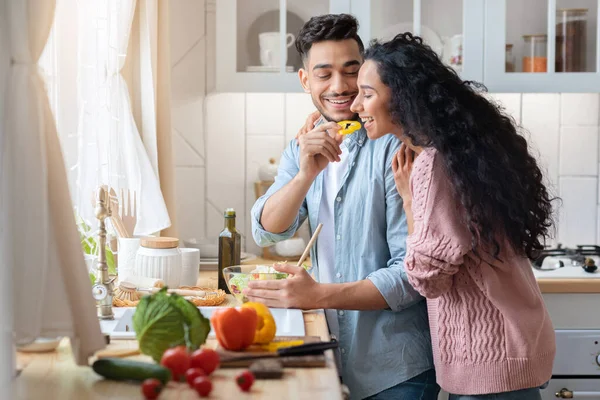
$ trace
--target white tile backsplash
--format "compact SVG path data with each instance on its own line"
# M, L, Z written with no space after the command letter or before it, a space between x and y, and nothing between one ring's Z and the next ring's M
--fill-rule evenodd
M560 94L522 94L522 125L525 130L524 134L528 140L536 157L541 161L541 166L546 174L548 184L555 186L558 184L559 146L559 135L560 127L559 123L560 99Z
M562 126L560 134L559 167L559 172L560 176L571 175L579 176L583 175L592 176L597 176L598 172L598 126Z
M246 210L247 210L245 235L247 239L246 244L246 250L257 254L261 254L261 248L254 243L251 233L251 220L250 211L256 199L254 183L259 180L259 168L264 165L268 164L270 158L274 158L278 164L284 145L284 140L283 136L248 136L247 140L246 159Z
M313 103L310 95L305 93L286 93L286 98L285 105L286 103L285 118L285 138L287 143L296 136L298 132L305 124L308 115L317 110Z
M237 226L243 233L245 225L245 170L246 166L245 159L246 134L245 127L245 95L241 93L220 93L207 96L207 152L205 161L207 170L207 201L222 213L225 208L233 207L237 214Z
M560 196L562 200L562 207L560 208L558 230L558 242L566 246L573 246L579 244L595 244L597 241L596 236L598 220L597 211L598 211L597 196L597 179L589 177L565 177L560 179Z
M599 120L599 94L595 93L563 93L561 96L561 126L572 126L589 125L598 126Z
M279 135L283 136L284 132L284 93L246 93L246 129L248 135Z
M521 103L522 95L519 93L490 93L489 96L491 98L497 103L501 105L509 115L513 117L518 124L522 123L521 122Z

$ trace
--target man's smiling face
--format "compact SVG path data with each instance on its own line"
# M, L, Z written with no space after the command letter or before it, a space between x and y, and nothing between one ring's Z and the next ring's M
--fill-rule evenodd
M328 121L338 121L356 118L356 114L351 111L350 107L358 92L357 79L359 70L363 59L357 42L352 39L337 41L328 40L313 44L308 53L304 68L299 71L301 82L306 91L310 92L314 105Z

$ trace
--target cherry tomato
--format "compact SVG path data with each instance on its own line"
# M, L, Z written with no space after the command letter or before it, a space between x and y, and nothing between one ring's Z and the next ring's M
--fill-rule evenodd
M197 378L196 378L193 383L193 387L196 391L200 397L206 397L211 393L212 389L212 384L208 377L202 376Z
M206 376L206 374L204 370L200 368L191 368L186 371L186 379L189 385L193 388L193 384L195 379L202 376Z
M154 378L146 379L142 384L142 393L147 400L152 400L157 398L161 392L163 388L162 382Z
M166 350L161 359L161 364L170 370L172 374L173 380L180 382L185 382L185 375L186 371L190 368L190 356L184 346L179 346Z
M246 370L239 373L236 377L236 382L240 389L245 392L249 391L255 380L255 378L252 372L248 370Z
M213 371L217 369L220 363L220 359L219 355L215 350L209 349L198 349L192 353L191 358L191 366L194 368L199 368L203 369L206 375L211 375Z

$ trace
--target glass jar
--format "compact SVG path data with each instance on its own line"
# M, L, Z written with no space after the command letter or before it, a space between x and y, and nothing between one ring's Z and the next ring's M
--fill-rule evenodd
M586 71L586 40L587 18L588 9L557 9L556 16L556 47L555 72L582 72Z
M525 43L523 60L523 72L547 72L547 34L537 34L535 35L524 35L523 38Z
M513 44L506 44L505 53L505 72L515 72L515 58L513 52Z

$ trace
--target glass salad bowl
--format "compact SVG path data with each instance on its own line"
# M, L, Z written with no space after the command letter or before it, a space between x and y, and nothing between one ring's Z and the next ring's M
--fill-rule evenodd
M247 302L248 300L242 292L247 286L250 280L263 280L284 279L288 278L288 274L275 271L271 265L239 265L228 267L223 269L223 274L230 292L241 302Z

